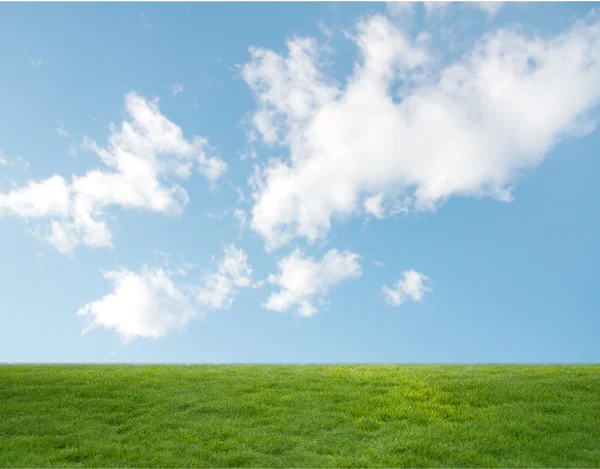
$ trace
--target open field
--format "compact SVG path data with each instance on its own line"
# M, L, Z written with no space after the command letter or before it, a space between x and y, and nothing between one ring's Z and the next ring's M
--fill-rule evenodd
M402 366L231 365L223 366L149 365L145 366L61 365L0 365L0 467L128 467L235 466L272 467L352 467L397 466L442 467L600 467L600 365L583 366Z

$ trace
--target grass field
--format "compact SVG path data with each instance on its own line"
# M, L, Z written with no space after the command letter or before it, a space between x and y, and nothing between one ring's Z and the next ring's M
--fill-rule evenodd
M202 366L0 365L0 467L180 467L184 466L223 467L399 467L600 467L600 366L333 366L262 366Z

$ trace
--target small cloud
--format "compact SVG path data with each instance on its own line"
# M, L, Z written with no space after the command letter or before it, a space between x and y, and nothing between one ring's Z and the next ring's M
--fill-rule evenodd
M143 266L141 270L136 272L124 268L103 273L104 277L113 283L113 291L98 299L89 302L77 311L77 315L88 321L83 333L99 327L115 330L124 344L138 338L158 339L173 330L182 330L192 319L204 317L208 310L226 309L230 307L242 288L254 287L251 276L252 272L246 253L232 245L222 247L224 255L219 263L217 270L207 273L201 280L188 283L185 267L172 270L158 266L153 267Z
M430 278L414 270L409 270L403 272L401 277L392 288L383 285L382 289L386 302L395 307L399 306L409 298L416 302L421 302L425 294L432 291L432 289L425 286L423 282Z
M386 4L387 15L400 29L409 30L413 28L415 24L415 16L416 11L415 8L416 2L392 1L388 1Z
M246 201L246 197L242 189L237 186L233 185L233 187L236 192L238 196L237 201L237 203L242 203Z
M386 265L382 262L377 260L373 260L373 264L378 267L383 267Z
M36 59L38 60L32 59L30 57L29 62L30 64L35 67L39 67L43 64L42 63L41 59Z
M140 27L144 29L152 29L153 27L153 25L148 22L144 14L142 13L140 16Z
M244 230L247 225L247 214L244 210L240 209L235 209L233 213L234 218L237 220L238 224L240 230Z
M315 303L320 305L325 304L325 298L330 289L347 279L352 279L360 277L362 273L358 255L348 251L341 252L335 249L329 251L319 260L305 255L297 248L292 253L278 261L279 273L268 275L268 282L279 288L279 291L271 293L266 302L262 304L263 308L274 311L283 312L295 307L300 315L306 317L312 316L319 311Z
M333 30L328 27L323 23L322 22L318 22L318 26L321 31L328 39L332 38L334 34Z
M335 49L330 44L335 34L334 30L330 28L320 21L318 24L317 24L323 35L327 38L325 42L321 44L320 49L326 54L331 55L335 53Z
M255 160L258 156L255 150L253 149L247 149L241 153L240 156L240 161L245 161L250 159Z
M184 91L184 87L182 84L178 83L171 83L170 88L171 92L175 98L177 95L177 94L181 93Z
M161 263L160 264L164 267L168 267L170 259L171 259L171 254L158 250L154 250L153 253L155 262Z
M247 255L243 249L237 248L232 244L223 247L224 256L220 262L217 271L204 276L201 286L195 290L194 295L195 299L199 304L208 306L213 309L225 309L231 306L238 293L238 289L242 287L254 287L254 283L252 280L252 269L249 265Z
M30 166L30 162L26 159L23 157L19 155L17 155L14 160L16 164L19 164L25 167L25 170L28 170Z
M216 219L220 220L223 219L227 212L215 213L217 212L206 212L205 214L208 218L212 219Z
M478 8L488 14L489 17L491 18L495 16L503 6L503 2L479 2L475 4Z
M78 145L73 143L72 142L69 146L69 148L68 152L70 156L74 158L78 158Z
M426 1L422 3L425 9L427 17L429 17L434 15L438 15L443 16L449 6L449 2L445 1Z
M8 166L10 167L20 165L24 166L25 170L29 170L30 163L26 159L19 155L9 157L5 151L0 147L0 167L4 166Z
M68 131L64 129L64 125L62 123L57 127L56 131L57 135L66 138L68 138L70 135Z
M394 17L401 18L405 18L407 17L412 18L414 15L414 8L412 2L398 1L387 1L386 4L386 9L389 15Z

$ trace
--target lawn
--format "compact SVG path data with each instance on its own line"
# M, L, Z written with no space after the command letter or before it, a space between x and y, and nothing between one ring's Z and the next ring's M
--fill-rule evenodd
M0 365L0 467L337 467L600 467L600 365L551 366L371 365L352 366L324 365L139 365Z

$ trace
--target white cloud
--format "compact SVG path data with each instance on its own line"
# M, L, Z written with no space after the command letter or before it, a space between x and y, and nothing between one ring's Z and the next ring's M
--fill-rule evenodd
M477 2L477 4L478 8L488 14L489 17L494 17L500 10L503 6L503 2L499 1L494 1L492 2Z
M17 216L22 218L63 217L69 213L71 196L70 189L66 181L60 176L52 176L51 178L38 182L34 181L30 181L27 186L15 189L5 194L0 194L0 216Z
M320 261L304 255L297 249L278 262L279 274L269 274L268 281L279 288L279 292L273 292L262 306L267 309L280 312L288 310L294 306L298 306L298 313L304 316L311 316L318 312L315 302L323 303L326 295L330 289L346 279L357 278L362 274L358 255L347 251L341 252L334 249L327 252Z
M63 138L68 138L70 135L68 131L63 128L64 126L61 124L56 130L58 136L65 137Z
M423 5L428 16L437 15L443 15L446 10L451 2L443 1L424 1Z
M76 230L72 224L62 223L56 220L52 220L51 223L50 233L45 240L59 252L66 255L71 256L75 248L79 243L79 237Z
M31 59L30 57L29 62L30 64L35 67L39 67L43 64L42 63L41 59Z
M195 315L190 296L183 292L174 282L172 273L161 268L150 268L144 267L139 274L125 269L104 273L105 278L114 281L114 291L100 299L89 303L77 312L78 316L87 317L90 321L86 331L98 326L115 330L125 343L137 337L157 338L166 334L169 330L183 327Z
M184 87L182 84L178 83L171 83L170 88L171 92L175 98L177 95L177 94L181 93L184 91Z
M432 1L422 3L424 4L426 15L430 17L439 15L443 17L450 7L456 5L461 5L460 2ZM469 7L474 7L486 13L490 17L494 17L503 6L503 1L485 1L483 2L466 2L461 4Z
M259 109L253 116L252 121L266 143L274 143L278 141L285 128L301 126L324 103L335 97L337 89L325 82L325 78L319 71L315 62L318 52L316 39L295 39L288 41L289 57L283 58L269 50L250 47L252 62L245 65L242 69L242 76L254 92L259 103ZM285 136L294 137L289 132Z
M388 15L391 19L398 27L407 31L412 30L415 25L416 10L415 8L416 2L396 1L388 1L386 4L386 10Z
M24 218L53 218L47 240L61 252L68 253L80 243L90 246L112 246L112 235L104 219L105 209L111 206L175 215L180 213L188 200L187 192L180 186L167 181L168 176L187 180L194 167L211 181L215 181L226 170L226 164L218 157L208 157L206 153L207 141L200 137L194 137L190 140L184 139L181 128L162 115L158 108L158 98L149 101L133 92L126 95L126 109L129 119L123 122L120 129L111 124L107 147L99 147L95 141L85 138L82 147L97 154L104 165L104 169L94 169L81 176L73 176L70 185L59 175L40 182L30 181L28 185L0 195L0 216L12 215Z
M386 265L382 262L374 259L373 262L374 265L378 267L383 267Z
M414 10L414 6L413 2L401 1L387 1L386 4L386 9L390 16L397 17L407 17L412 18L415 14Z
M30 164L26 159L19 155L9 156L0 146L0 167L4 166L11 167L23 166L24 170L27 171L29 170ZM3 210L0 207L0 216ZM2 199L2 194L0 194L0 199Z
M529 37L515 29L502 29L482 37L471 51L454 63L442 66L431 58L426 41L414 41L380 15L358 22L355 40L361 54L351 76L339 87L320 70L317 41L300 37L288 41L289 54L284 58L269 50L251 48L251 61L243 67L243 76L254 93L258 106L253 116L254 128L265 144L287 148L289 157L271 160L253 175L254 199L251 227L264 238L268 249L276 248L299 236L313 242L327 234L333 220L355 215L365 205L381 215L380 208L401 200L395 211L434 210L452 196L492 197L501 201L512 201L511 189L522 171L538 166L556 142L591 128L585 117L600 101L600 22L594 13L562 34L549 38ZM392 91L402 83L404 93L400 102Z
M382 289L386 302L395 307L399 306L409 298L416 302L421 302L423 299L425 294L432 291L431 288L425 286L423 282L430 278L414 270L409 270L403 272L401 277L392 288L383 285Z
M247 213L243 210L238 208L234 210L233 215L237 222L240 229L241 230L245 229L245 228L247 224Z
M72 143L70 143L68 147L68 152L70 156L74 158L78 158L78 153L79 145Z
M257 159L258 155L254 149L245 149L240 155L240 161L245 161L249 159L253 159L253 160Z
M385 216L383 205L382 205L385 194L380 193L365 199L364 206L366 212L371 214L379 219L383 219Z
M200 303L216 309L225 308L230 307L239 287L247 287L252 286L252 282L251 278L252 270L249 266L246 253L242 249L238 249L233 245L229 245L224 248L225 255L219 265L217 272L211 273L204 277L202 286L195 291L195 298Z
M86 318L88 322L84 332L97 327L102 327L114 330L125 343L138 337L145 338L160 338L172 330L181 329L188 324L191 319L204 316L210 309L226 308L231 305L240 287L247 287L251 285L251 269L248 264L245 252L232 245L224 248L224 257L219 266L218 272L209 274L198 283L185 283L187 271L181 268L174 271L161 267L151 267L145 266L138 272L122 269L104 273L104 277L113 282L113 291L98 300L91 301L78 311L77 315Z
M457 13L461 14L461 10L456 10L457 7L474 8L486 14L490 18L496 17L496 15L505 4L501 1L487 1L479 2L475 1L463 2L456 2L435 1L431 2L424 2L425 13L427 18L441 20L446 22L451 20L455 15L453 14ZM442 38L446 37L447 40L450 33L451 26L447 26L442 26L440 31Z
M241 188L234 185L231 187L233 187L237 194L237 203L241 203L246 201L246 197L243 190Z

